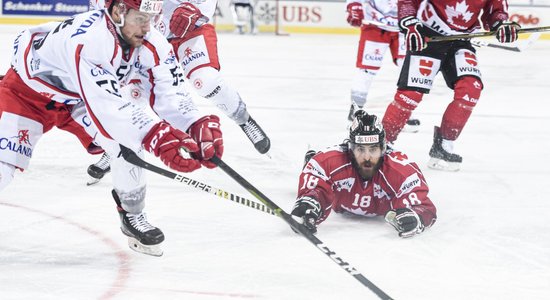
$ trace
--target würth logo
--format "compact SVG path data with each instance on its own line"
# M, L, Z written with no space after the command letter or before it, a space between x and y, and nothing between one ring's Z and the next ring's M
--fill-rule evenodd
M477 66L477 62L476 55L473 53L465 52L464 54L466 62L471 65L473 66Z
M419 63L419 72L424 76L428 76L432 73L433 61L421 59Z

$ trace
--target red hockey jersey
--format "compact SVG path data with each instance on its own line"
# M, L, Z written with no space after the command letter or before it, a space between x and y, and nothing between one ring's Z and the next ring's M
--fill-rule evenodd
M319 224L326 219L332 210L339 212L346 211L350 213L369 217L381 215L385 215L390 210L401 208L409 208L414 210L420 217L427 228L436 221L436 208L428 196L429 188L422 173L414 162L410 162L405 154L398 152L393 152L385 155L380 168L371 180L364 181L355 170L351 161L351 153L346 150L344 146L340 145L316 154L305 166L300 177L299 184L298 198L305 196L313 197L320 202L322 214L318 221Z
M415 16L419 18L425 26L443 35L448 35L473 32L482 28L489 29L499 21L506 21L508 17L507 9L508 5L506 0L398 0L398 18L401 19L408 16ZM482 25L478 20L481 19Z

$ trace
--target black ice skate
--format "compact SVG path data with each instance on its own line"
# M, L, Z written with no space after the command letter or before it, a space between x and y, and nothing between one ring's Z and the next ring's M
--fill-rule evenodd
M408 119L402 131L405 132L415 133L419 131L420 124L420 120L419 119L411 118L409 119Z
M109 155L108 155L105 151L99 161L93 164L89 165L87 172L90 177L87 183L88 186L98 183L104 176L106 173L110 172L110 163L111 159Z
M439 170L452 171L458 171L462 162L462 158L460 155L446 151L442 145L443 140L441 136L439 127L435 126L434 131L434 141L429 153L430 159L428 163L428 167Z
M133 214L127 212L122 208L118 196L113 189L112 194L114 199L117 204L117 210L119 214L121 222L121 232L128 237L128 245L134 251L153 256L162 256L163 252L159 245L164 241L164 235L162 231L148 223L145 213Z
M260 126L256 122L252 117L249 117L248 121L240 126L249 139L254 145L254 146L259 153L264 154L268 152L270 148L270 140Z

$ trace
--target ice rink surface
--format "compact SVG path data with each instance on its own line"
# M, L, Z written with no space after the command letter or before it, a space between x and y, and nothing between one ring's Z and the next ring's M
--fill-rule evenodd
M118 215L110 195L111 179L109 175L98 185L87 187L86 167L98 158L86 154L76 139L67 133L54 130L44 136L37 146L29 170L17 174L13 183L0 194L0 299L298 299L377 299L375 295L350 276L303 238L293 233L281 219L177 183L155 174L148 174L147 212L151 223L165 232L164 254L161 258L147 256L131 251L119 229ZM550 201L547 190L550 177L550 41L539 41L521 54L483 47L478 52L485 88L470 120L454 148L465 158L461 171L452 174L426 168L433 131L452 95L440 75L416 112L422 123L418 134L402 133L396 146L418 163L425 173L438 214L437 224L419 236L404 240L380 218L369 219L332 214L319 228L317 237L394 299L550 299ZM271 159L257 154L238 126L222 115L225 146L224 161L288 212L292 207L304 154L309 147L319 149L339 143L345 138L351 78L354 68L358 37L333 35L247 36L219 34L219 49L223 72L227 81L240 92L254 118L261 124L272 140ZM384 65L372 87L367 106L369 111L382 116L387 104L393 98L398 71L387 56ZM200 170L187 176L250 199L255 199L221 170ZM0 72L7 71L17 27L1 27ZM197 103L206 112L222 113L203 99ZM162 166L158 159L148 156L149 161Z

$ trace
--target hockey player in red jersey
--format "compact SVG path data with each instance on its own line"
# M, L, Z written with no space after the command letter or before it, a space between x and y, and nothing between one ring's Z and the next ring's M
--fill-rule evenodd
M295 218L306 226L311 232L315 233L317 225L325 220L333 210L339 213L345 212L368 217L381 216L398 231L400 237L411 237L422 232L436 222L436 208L428 196L429 189L424 177L416 163L409 161L405 154L386 149L385 132L381 124L375 115L370 115L360 109L355 113L350 130L349 140L344 141L344 143L317 153L310 158L306 154L306 163L300 176L297 200L291 214Z
M365 106L371 86L383 62L384 58L389 48L394 64L400 69L404 59L406 50L404 40L404 36L400 33L397 24L397 0L347 0L347 21L351 26L360 27L361 31L358 46L356 62L356 70L352 80L351 95L351 104L348 116L349 121L351 121L355 112ZM405 131L416 132L419 130L420 121L414 117L406 121Z
M440 126L435 127L433 144L429 152L430 158L429 167L436 169L458 171L463 157L453 152L453 142L458 138L480 97L483 84L475 50L469 40L459 40L444 42L426 42L426 38L439 35L454 35L474 32L483 28L497 32L496 38L503 43L514 42L517 38L517 31L520 27L517 23L508 21L507 4L506 0L426 0L399 0L398 5L399 26L404 34L408 51L401 72L393 102L388 106L382 122L387 132L387 139L389 143L395 142L404 125L425 94L430 92L435 77L438 72L442 73L448 87L454 90L454 96L443 115Z

